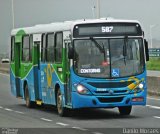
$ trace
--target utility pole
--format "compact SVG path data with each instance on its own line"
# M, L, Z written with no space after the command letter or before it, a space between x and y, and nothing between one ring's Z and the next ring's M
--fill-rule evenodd
M93 7L92 8L93 19L95 19L95 9L96 7L95 6Z
M101 18L100 17L100 0L97 0L97 7L96 5L97 11L97 19Z
M12 2L12 28L14 29L15 28L15 24L14 11L14 0L10 1Z

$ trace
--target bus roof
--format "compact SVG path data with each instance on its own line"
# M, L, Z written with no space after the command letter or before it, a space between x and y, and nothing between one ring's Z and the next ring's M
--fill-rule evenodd
M26 27L14 29L11 31L11 35L13 36L17 34L20 30L24 30L26 34L45 33L57 31L72 31L73 27L78 24L96 23L103 23L112 22L123 23L121 22L128 23L136 23L140 24L139 21L135 20L123 20L108 18L102 18L100 19L86 19L80 20L70 21L58 22L47 24L41 24L30 27Z

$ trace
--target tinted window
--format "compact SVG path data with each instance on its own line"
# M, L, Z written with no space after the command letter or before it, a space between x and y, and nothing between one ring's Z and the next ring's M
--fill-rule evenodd
M29 61L30 60L29 47L29 36L24 36L23 38L22 51L22 61Z
M56 62L61 62L62 60L62 54L63 40L63 34L61 33L56 33L55 39L56 37L55 42L55 58Z
M48 59L45 61L52 62L54 61L54 33L49 33L51 34L47 34L47 52L46 57L47 55L46 59Z
M11 40L11 61L14 61L14 47L15 41L15 37L12 37Z
M42 34L42 40L41 53L41 61L45 62L46 56L46 35L44 34Z
M31 34L30 39L29 49L30 61L32 61L32 52L33 48L32 50L33 44L33 34L32 36Z

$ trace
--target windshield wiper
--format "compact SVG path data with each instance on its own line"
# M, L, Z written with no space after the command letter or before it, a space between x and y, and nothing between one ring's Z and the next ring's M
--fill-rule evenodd
M126 66L126 62L127 50L128 40L128 36L125 36L124 41L123 52L124 62Z
M106 54L105 49L103 44L103 48L93 37L90 37L90 40L93 41L96 46L100 51L100 52L104 54L104 61L106 61Z

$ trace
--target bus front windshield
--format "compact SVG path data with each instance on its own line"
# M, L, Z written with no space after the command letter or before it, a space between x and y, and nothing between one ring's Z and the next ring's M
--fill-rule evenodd
M80 39L74 40L74 48L75 52L74 57L74 69L75 71L79 76L97 78L111 78L124 77L136 75L142 73L144 69L144 53L142 39L140 38L130 38L124 39L126 38L120 39L100 39L95 38L97 39Z

